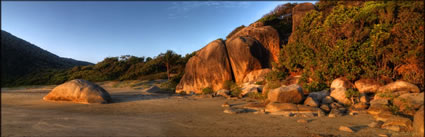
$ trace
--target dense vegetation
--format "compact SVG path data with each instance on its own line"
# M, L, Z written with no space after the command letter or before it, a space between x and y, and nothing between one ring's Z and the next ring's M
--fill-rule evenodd
M294 41L284 45L280 55L280 59L278 69L282 72L303 75L302 81L310 83L309 87L318 90L325 88L329 85L332 80L338 77L345 77L353 81L363 78L371 78L383 82L387 79L397 80L400 79L416 84L423 90L424 88L424 18L424 1L418 1L397 2L387 1L374 1L362 2L357 6L353 6L343 1L321 1L316 4L318 11L312 11L307 14L299 25L292 34L291 38Z
M46 69L61 69L70 68L74 66L83 65L88 65L92 63L79 61L71 59L66 58L62 58L38 47L9 33L2 30L1 33L1 81L2 86L10 84L14 82L18 78L28 74L32 72L35 72Z
M7 86L31 85L52 84L60 84L66 81L74 79L83 79L95 82L114 80L140 80L169 79L168 87L175 87L178 83L183 74L185 65L189 58L195 54L194 52L183 57L170 50L153 58L138 57L134 56L126 55L119 57L109 57L94 65L78 66L68 69L50 69L34 72L22 77ZM174 76L170 77L172 73Z
M294 3L289 3L281 5L278 6L273 10L267 14L266 14L256 22L263 22L265 26L266 25L269 25L275 28L278 32L280 37L281 43L281 44L285 44L288 42L288 38L290 35L292 31L292 10L295 5L296 7L296 4Z

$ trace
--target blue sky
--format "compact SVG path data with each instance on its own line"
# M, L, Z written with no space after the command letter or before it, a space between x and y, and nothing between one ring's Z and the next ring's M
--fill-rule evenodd
M25 2L7 2L1 1L1 19L2 29L11 33L59 56L97 63L107 57L126 55L153 57L169 49L183 55L192 52L201 48L211 41L219 38L223 38L235 28L241 25L247 26L275 8L278 5L286 3L291 1L247 2L183 2L179 1L159 2L138 1L134 2L102 1L91 2L75 1ZM302 1L296 1L298 4Z

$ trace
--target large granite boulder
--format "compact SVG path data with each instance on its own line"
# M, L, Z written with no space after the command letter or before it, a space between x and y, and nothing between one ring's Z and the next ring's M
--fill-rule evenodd
M269 55L266 49L256 40L250 37L232 37L232 38L226 41L226 45L228 56L229 57L236 83L242 83L247 74L255 70L259 70L263 68L269 68L268 63Z
M358 80L354 83L356 88L357 88L360 93L376 93L382 85L383 84L381 84L375 80L371 79L362 79Z
M424 135L424 106L422 106L416 113L414 116L413 124L413 128L414 132L417 136L421 136L423 137Z
M278 87L280 88L273 89L268 92L268 100L271 102L290 103L299 104L297 103L302 103L302 102L304 99L304 95L302 89L299 85L293 84L293 85Z
M276 29L270 26L255 25L251 25L239 31L230 38L228 39L231 39L243 36L250 37L254 39L259 41L264 48L268 51L269 56L269 61L279 62L278 61L278 57L280 50L280 39L279 34ZM270 62L269 65L270 67Z
M232 74L230 65L228 57L226 52L226 48L222 40L215 40L210 43L198 51L195 56L191 57L187 63L185 69L185 73L176 88L176 93L180 93L180 92L184 91L188 93L192 91L196 93L202 93L202 89L208 87L212 88L215 92L216 91L224 88L224 82L232 79Z
M44 97L43 96L43 100L48 101L71 101L71 102L87 104L94 103L102 103L100 104L108 103L112 102L112 98L110 96L108 92L101 87L95 84L85 80L80 79L76 79L67 82L56 87Z

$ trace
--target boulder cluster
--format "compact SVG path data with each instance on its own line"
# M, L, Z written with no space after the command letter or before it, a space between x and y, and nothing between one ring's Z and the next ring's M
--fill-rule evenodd
M371 127L380 128L396 131L414 131L419 135L423 135L423 115L424 93L420 91L416 85L403 81L385 81L386 85L373 79L362 79L358 80L353 83L343 77L333 80L329 89L314 92L310 92L303 89L298 83L299 76L291 76L292 81L273 89L267 89L257 82L264 81L266 74L272 71L271 64L278 61L278 55L280 51L280 41L278 32L272 26L265 26L260 22L256 22L234 34L233 36L226 40L216 40L210 43L198 51L196 55L190 59L186 65L185 73L180 82L176 88L176 93L202 93L202 89L206 88L210 88L215 91L214 96L223 96L229 99L240 98L244 97L252 93L255 95L262 95L267 99L262 103L249 103L240 107L233 106L227 103L223 104L225 108L225 113L235 114L240 113L253 112L257 114L262 114L281 115L290 117L295 116L300 116L304 117L317 116L337 117L345 115L355 115L361 113L373 115L376 121L370 124ZM294 7L292 15L293 19L293 30L297 28L302 18L308 11L315 10L314 4L309 3L303 3ZM235 96L226 85L226 81L233 81L240 86L240 92ZM341 127L342 131L348 128ZM291 42L291 36L288 41Z
M380 128L399 132L402 131L414 131L415 135L424 135L424 92L420 92L418 87L410 83L400 80L383 85L371 79L361 79L353 83L344 78L338 78L333 81L329 90L318 91L304 94L302 87L296 84L283 85L268 92L266 101L262 103L250 103L240 106L233 106L227 102L222 106L226 108L224 112L232 114L252 112L257 113L275 115L281 115L287 117L338 117L346 115L370 114L377 120L369 124L369 127L376 128ZM244 83L241 89L247 89L256 88L255 92L259 92L263 91L263 86L256 85L256 86ZM350 88L358 89L360 95L354 97L354 100L350 100L347 95ZM225 90L220 90L216 95L230 98L229 91Z
M185 73L180 82L176 88L176 93L184 92L188 93L192 92L197 93L201 93L203 88L211 88L215 91L217 91L224 88L224 83L227 81L234 81L239 84L246 82L255 82L260 81L266 73L270 71L271 62L277 62L278 55L280 50L279 35L277 31L272 26L264 26L260 23L255 23L245 28L244 28L225 41L223 40L215 40L210 43L198 51L195 56L191 57L185 67Z

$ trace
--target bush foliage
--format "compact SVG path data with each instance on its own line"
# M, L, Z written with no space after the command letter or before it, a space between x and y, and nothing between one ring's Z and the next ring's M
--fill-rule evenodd
M317 82L312 86L322 88L323 84L329 85L331 81L338 77L344 76L353 81L362 78L374 78L378 80L384 77L388 77L394 79L401 79L419 85L423 90L424 86L424 22L424 2L420 1L395 2L389 1L369 1L363 3L358 6L351 6L342 2L320 2L316 5L319 10L307 13L300 24L292 34L293 41L283 46L283 50L281 50L279 64L284 68L291 72L305 74L307 78Z

